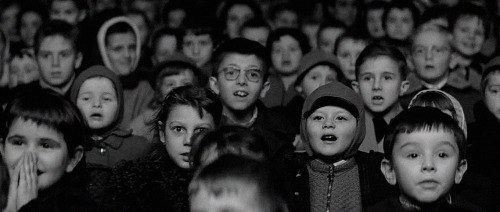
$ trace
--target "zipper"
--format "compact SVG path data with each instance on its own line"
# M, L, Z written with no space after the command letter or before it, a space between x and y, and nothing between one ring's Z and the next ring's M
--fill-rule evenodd
M331 195L333 186L333 179L334 175L333 171L334 171L333 165L329 167L328 184L327 199L326 208L326 212L330 212L331 199Z

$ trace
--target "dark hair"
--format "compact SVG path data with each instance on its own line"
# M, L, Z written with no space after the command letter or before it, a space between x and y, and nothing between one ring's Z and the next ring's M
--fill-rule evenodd
M38 125L45 125L59 132L63 137L68 149L68 153L72 158L74 155L74 150L79 146L88 147L88 134L85 121L77 107L72 103L59 94L47 89L27 92L17 96L7 105L5 112L5 120L3 123L7 130L10 128L14 121L19 119L32 121ZM3 142L5 142L5 135Z
M176 49L177 50L181 49L182 44L181 39L182 41L181 35L181 31L177 29L173 29L168 27L163 27L154 31L150 38L149 46L153 53L154 54L158 45L159 40L163 37L166 36L174 36L177 42Z
M414 27L417 27L419 23L419 19L420 13L418 9L412 2L413 1L391 1L391 2L387 4L382 17L382 24L384 29L386 29L386 24L388 16L389 13L394 9L404 10L405 9L409 9L412 15L412 16Z
M489 80L493 74L498 73L500 73L500 65L493 65L495 66L487 67L483 72L480 84L480 91L483 98L484 99L485 90L488 85L489 81Z
M254 14L254 17L263 17L261 8L260 7L254 0L226 0L223 6L222 6L219 19L221 27L224 29L227 27L226 24L228 13L231 8L236 5L243 5L247 6L251 9Z
M44 39L50 36L60 36L69 41L75 51L75 53L79 51L78 41L79 35L79 31L77 27L70 24L64 21L60 20L52 20L43 24L39 29L35 35L34 46L35 54L39 54L40 46Z
M430 107L415 107L403 111L391 120L388 131L384 140L384 154L386 159L391 160L394 146L397 141L398 135L405 133L407 134L416 132L429 131L443 131L452 133L454 135L459 151L460 159L465 159L466 149L466 139L463 131L452 117L440 111L439 109Z
M448 17L450 12L450 8L446 6L442 5L443 6L436 6L426 9L421 16L420 23L423 24L435 19L443 18L446 19L447 22L449 22Z
M395 61L398 65L398 69L402 80L406 80L408 72L408 69L405 57L401 51L394 47L377 44L370 44L361 52L356 61L355 67L355 71L356 79L357 80L360 73L360 68L366 61L370 59L375 58L382 56L386 56Z
M269 19L272 21L274 21L280 13L287 11L288 11L292 12L296 14L298 19L300 19L299 13L295 5L291 3L287 2L285 2L277 4L269 10ZM298 24L300 25L300 21Z
M265 159L269 156L265 151L265 143L262 137L252 132L248 128L237 126L223 126L219 128L200 135L193 140L193 142L190 154L192 165L195 168L199 167L203 163L202 156L209 151L215 151L219 157L225 154L231 154L240 155L253 158L254 159Z
M310 45L308 37L300 30L295 28L280 28L271 32L267 40L266 47L268 51L268 54L271 54L272 50L273 44L278 41L284 36L290 36L298 42L302 52L302 54L305 54L309 52L311 48Z
M335 43L335 45L333 53L335 55L337 55L338 47L341 42L347 39L351 39L357 41L362 41L366 43L368 45L371 43L368 35L360 30L359 30L353 28L349 29L340 35L337 39Z
M232 53L246 55L253 55L257 57L263 63L264 81L267 81L268 75L268 71L270 64L270 60L269 62L270 57L267 50L260 43L243 38L235 38L224 42L218 47L214 51L212 59L213 67L212 76L216 77L219 70L219 66L222 61L227 55Z
M42 23L48 20L49 18L48 10L47 9L46 5L38 2L39 1L35 1L31 2L31 0L29 4L27 3L21 4L21 8L18 14L17 19L18 27L17 29L19 30L21 26L21 20L23 16L24 15L29 12L33 12L40 16Z
M329 20L331 21L324 22L320 24L317 34L317 40L319 41L320 36L323 30L330 28L346 29L347 29L347 26L343 23L337 20Z
M213 45L213 46L217 46L218 42L220 41L220 37L219 34L212 25L210 21L211 21L210 18L201 18L197 16L190 16L185 18L184 22L184 26L183 30L181 43L183 43L183 40L185 36L189 34L193 34L197 36L204 35L209 35L212 41Z
M114 34L127 33L131 33L135 36L133 37L137 36L134 31L132 27L128 23L124 22L119 22L115 24L114 24L108 28L108 29L105 34L105 43L106 47L109 43L109 41L108 40L110 36Z
M171 11L178 10L184 10L186 13L186 17L188 17L189 11L189 4L187 1L183 0L171 0L167 2L169 3L164 4L163 8L162 8L160 16L161 16L161 20L165 26L168 22L168 15Z
M458 20L458 19L462 18L466 16L470 16L479 18L482 22L485 32L484 34L486 38L489 34L490 26L487 15L486 10L482 7L472 3L461 3L454 7L453 7L451 13L450 11L449 23L449 27L450 31L453 31Z
M184 62L176 61L164 61L154 66L152 71L155 75L154 82L155 88L155 97L152 101L150 105L151 108L155 108L160 107L163 101L163 97L161 93L161 87L163 82L163 78L170 76L178 75L187 70L193 72L194 78L194 86L198 86L200 81L201 74L198 68L190 64Z
M165 130L165 122L168 118L172 110L176 107L181 105L190 106L194 108L198 111L198 115L202 118L205 114L206 116L205 112L212 116L216 125L219 123L222 113L222 106L220 102L215 95L203 88L198 87L190 85L188 86L184 86L173 89L165 98L161 107L154 120L155 125L157 126L156 129Z
M58 1L69 1L73 2L78 9L79 10L88 10L89 8L89 6L86 0L49 0L49 7L52 7L52 3Z
M242 31L243 32L244 29L249 28L265 28L269 30L271 30L271 28L267 21L261 18L252 18L243 23L240 29L240 35Z
M273 164L260 162L255 160L234 155L224 155L206 166L201 168L195 175L189 186L188 192L191 199L201 190L207 191L209 195L217 197L221 195L227 195L228 192L235 191L243 192L248 186L255 187L254 198L263 211L282 212L287 211L285 183Z
M146 24L148 28L148 32L152 30L153 25L147 16L145 12L137 9L130 9L125 12L125 14L126 16L131 15L139 15L143 19Z

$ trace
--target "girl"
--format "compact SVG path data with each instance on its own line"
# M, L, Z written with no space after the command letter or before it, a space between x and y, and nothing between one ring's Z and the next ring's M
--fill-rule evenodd
M187 187L193 173L189 170L189 154L191 147L191 138L201 132L215 128L221 116L222 110L215 97L210 97L204 89L192 86L183 86L173 90L167 95L155 120L156 128L160 136L160 142L147 157L134 161L126 162L115 169L106 188L104 203L112 209L118 211L153 211L160 208L166 211L188 211L188 202Z
M11 178L9 190L9 196L6 211L76 211L93 211L95 206L90 199L85 189L85 181L86 171L83 157L87 139L85 122L75 106L58 94L48 90L41 90L28 93L12 100L7 106L4 119L1 124L7 127L7 132L0 143L0 149Z

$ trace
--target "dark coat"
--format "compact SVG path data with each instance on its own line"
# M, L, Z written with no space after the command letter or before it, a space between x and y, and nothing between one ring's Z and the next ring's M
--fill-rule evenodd
M433 206L433 207L421 210L427 212L475 212L484 211L479 208L467 202L462 199L457 199L451 198L454 199L452 204L449 204L445 201L443 201ZM410 210L403 207L399 200L396 196L392 196L388 198L365 210L362 211L367 212L405 212L416 211L414 210Z
M354 156L359 172L361 191L362 208L366 208L375 204L381 201L392 194L395 194L395 190L392 186L388 184L380 170L380 166L383 155L380 153L373 152L367 153L359 151ZM290 211L305 212L310 211L310 198L309 175L307 164L310 159L306 154L298 154L286 161L287 177L290 185L289 187Z

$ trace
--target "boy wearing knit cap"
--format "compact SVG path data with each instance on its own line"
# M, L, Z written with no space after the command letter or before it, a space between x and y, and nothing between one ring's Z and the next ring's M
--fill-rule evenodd
M379 153L365 153L357 150L365 135L365 117L363 101L354 91L341 83L335 81L319 87L306 98L302 111L300 130L307 154L297 155L298 157L290 161L287 165L292 192L291 211L359 211L380 201L391 192L389 184L385 181L379 167L383 156Z
M360 147L360 151L371 152L369 151L383 152L383 139L388 124L390 120L403 110L399 102L399 98L404 94L409 87L409 83L406 79L407 71L407 64L404 55L397 48L379 45L368 45L360 54L356 62L355 68L356 74L356 81L352 81L352 87L362 98L366 109L366 136Z

